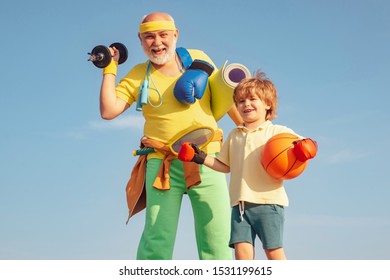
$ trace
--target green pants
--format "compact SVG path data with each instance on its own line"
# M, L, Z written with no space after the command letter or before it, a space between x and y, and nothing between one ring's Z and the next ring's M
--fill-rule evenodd
M139 245L137 255L137 259L142 260L155 260L159 259L168 260L172 258L178 223L183 194L187 193L190 199L194 217L195 227L195 233L199 258L202 260L221 260L232 259L232 252L228 245L230 236L230 209L226 176L222 173L216 172L204 166L200 166L200 171L202 183L187 190L184 179L182 163L180 160L176 159L172 161L170 172L170 183L171 189L162 191L154 188L152 185L155 179L162 161L158 159L152 159L147 162L146 183L146 192L147 202L145 227Z

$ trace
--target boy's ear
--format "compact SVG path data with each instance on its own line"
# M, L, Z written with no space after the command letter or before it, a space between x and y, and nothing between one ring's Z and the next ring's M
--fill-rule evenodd
M267 110L271 109L271 105L266 105L265 108Z

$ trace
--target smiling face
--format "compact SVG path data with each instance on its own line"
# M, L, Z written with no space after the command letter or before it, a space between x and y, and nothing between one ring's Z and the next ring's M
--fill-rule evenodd
M264 103L257 94L248 93L239 97L236 104L238 111L244 122L244 125L249 128L255 128L257 127L266 121L267 112L270 108L270 106Z
M175 60L176 43L178 38L178 30L175 25L173 18L168 14L159 12L155 12L144 17L140 24L140 31L138 34L142 47L146 55L155 66L162 66L171 62L173 64Z
M258 71L254 77L241 80L234 90L234 101L239 112L244 122L244 125L252 128L256 128L267 120L271 120L277 117L276 110L278 103L277 92L272 82L267 78L263 72Z
M155 64L159 65L163 65L175 59L175 54L177 38L177 31L165 30L158 31L152 31L140 34L139 36L144 51L148 58Z

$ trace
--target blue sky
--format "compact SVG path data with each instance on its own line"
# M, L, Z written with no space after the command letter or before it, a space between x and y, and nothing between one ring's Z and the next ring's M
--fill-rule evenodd
M144 213L137 214L126 227L127 209L125 198L125 186L136 158L131 155L142 135L142 116L132 107L119 119L109 122L101 120L99 113L99 93L102 72L87 61L87 53L96 45L122 41L130 51L128 61L120 66L118 77L124 76L133 65L146 60L137 37L138 23L143 15L156 11L165 11L173 16L180 31L178 46L203 49L219 67L226 61L245 64L252 72L260 68L273 80L279 92L279 116L274 122L292 127L297 133L318 140L319 152L302 175L285 183L291 203L286 211L285 246L287 258L304 260L375 259L390 259L390 214L389 129L390 25L390 3L384 0L276 1L251 0L245 1L100 1L35 1L17 0L3 3L0 12L1 48L0 155L0 259L134 259L143 224ZM190 204L184 197L174 259L197 259ZM218 123L227 132L235 126L228 117ZM261 244L257 241L256 259L264 259Z

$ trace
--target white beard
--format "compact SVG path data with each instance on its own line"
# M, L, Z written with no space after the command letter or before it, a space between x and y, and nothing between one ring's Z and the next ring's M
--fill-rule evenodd
M147 56L150 60L153 63L159 65L163 65L165 64L175 57L176 49L176 41L168 48L166 48L166 53L162 55L157 55L159 56L154 55L152 51L151 52L152 48L145 52Z

